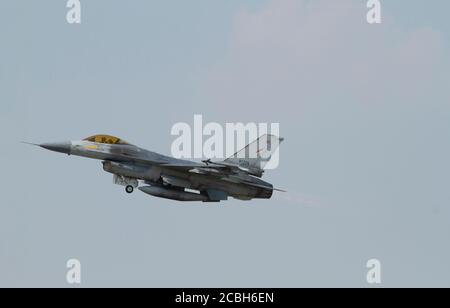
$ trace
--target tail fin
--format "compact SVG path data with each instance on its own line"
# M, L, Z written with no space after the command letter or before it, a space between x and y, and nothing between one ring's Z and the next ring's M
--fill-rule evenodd
M249 144L243 149L237 152L233 155L225 160L225 162L237 165L242 168L248 169L257 173L262 173L264 168L271 158L273 154L278 148L280 144L284 139L273 135L264 134L266 135L263 135L253 142Z

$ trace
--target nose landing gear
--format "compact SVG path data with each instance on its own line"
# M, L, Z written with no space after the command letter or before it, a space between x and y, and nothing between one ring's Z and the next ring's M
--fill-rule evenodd
M130 194L133 193L134 189L134 187L130 185L127 185L125 188L126 193Z
M139 184L138 180L131 178L126 177L114 174L113 181L115 184L120 185L125 187L125 189L126 193L130 194L134 192L134 189L138 187L140 185Z

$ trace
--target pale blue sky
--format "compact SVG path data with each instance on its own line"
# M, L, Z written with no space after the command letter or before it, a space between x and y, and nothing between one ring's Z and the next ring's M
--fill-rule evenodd
M383 286L450 286L450 208L449 178L450 132L450 25L448 1L383 1L383 25L371 26L365 22L365 1L350 0L218 1L83 1L81 25L67 25L65 1L32 1L16 0L0 2L0 133L1 183L0 206L0 286L65 286L65 262L70 258L79 258L83 267L83 286L225 287L367 286L365 262L372 257L382 261ZM280 122L281 133L286 139L281 150L280 168L267 172L264 179L288 190L288 194L278 194L271 200L245 202L234 200L211 206L178 203L141 194L126 195L101 168L100 162L55 154L20 144L21 140L37 142L79 139L97 133L112 133L146 148L168 154L173 140L169 129L178 121L192 123L194 114L202 113L205 121L228 122Z

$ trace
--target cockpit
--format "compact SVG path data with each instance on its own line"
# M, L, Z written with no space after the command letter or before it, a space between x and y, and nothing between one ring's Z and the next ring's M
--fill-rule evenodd
M113 136L107 135L96 135L84 139L82 140L97 143L106 144L125 145L130 145L129 143L119 138Z

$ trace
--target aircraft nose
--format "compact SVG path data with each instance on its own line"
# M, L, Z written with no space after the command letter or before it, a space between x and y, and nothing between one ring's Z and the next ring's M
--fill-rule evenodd
M70 155L71 151L71 142L67 141L63 142L49 143L46 143L40 144L40 148L41 147L48 150L61 153L68 154Z

